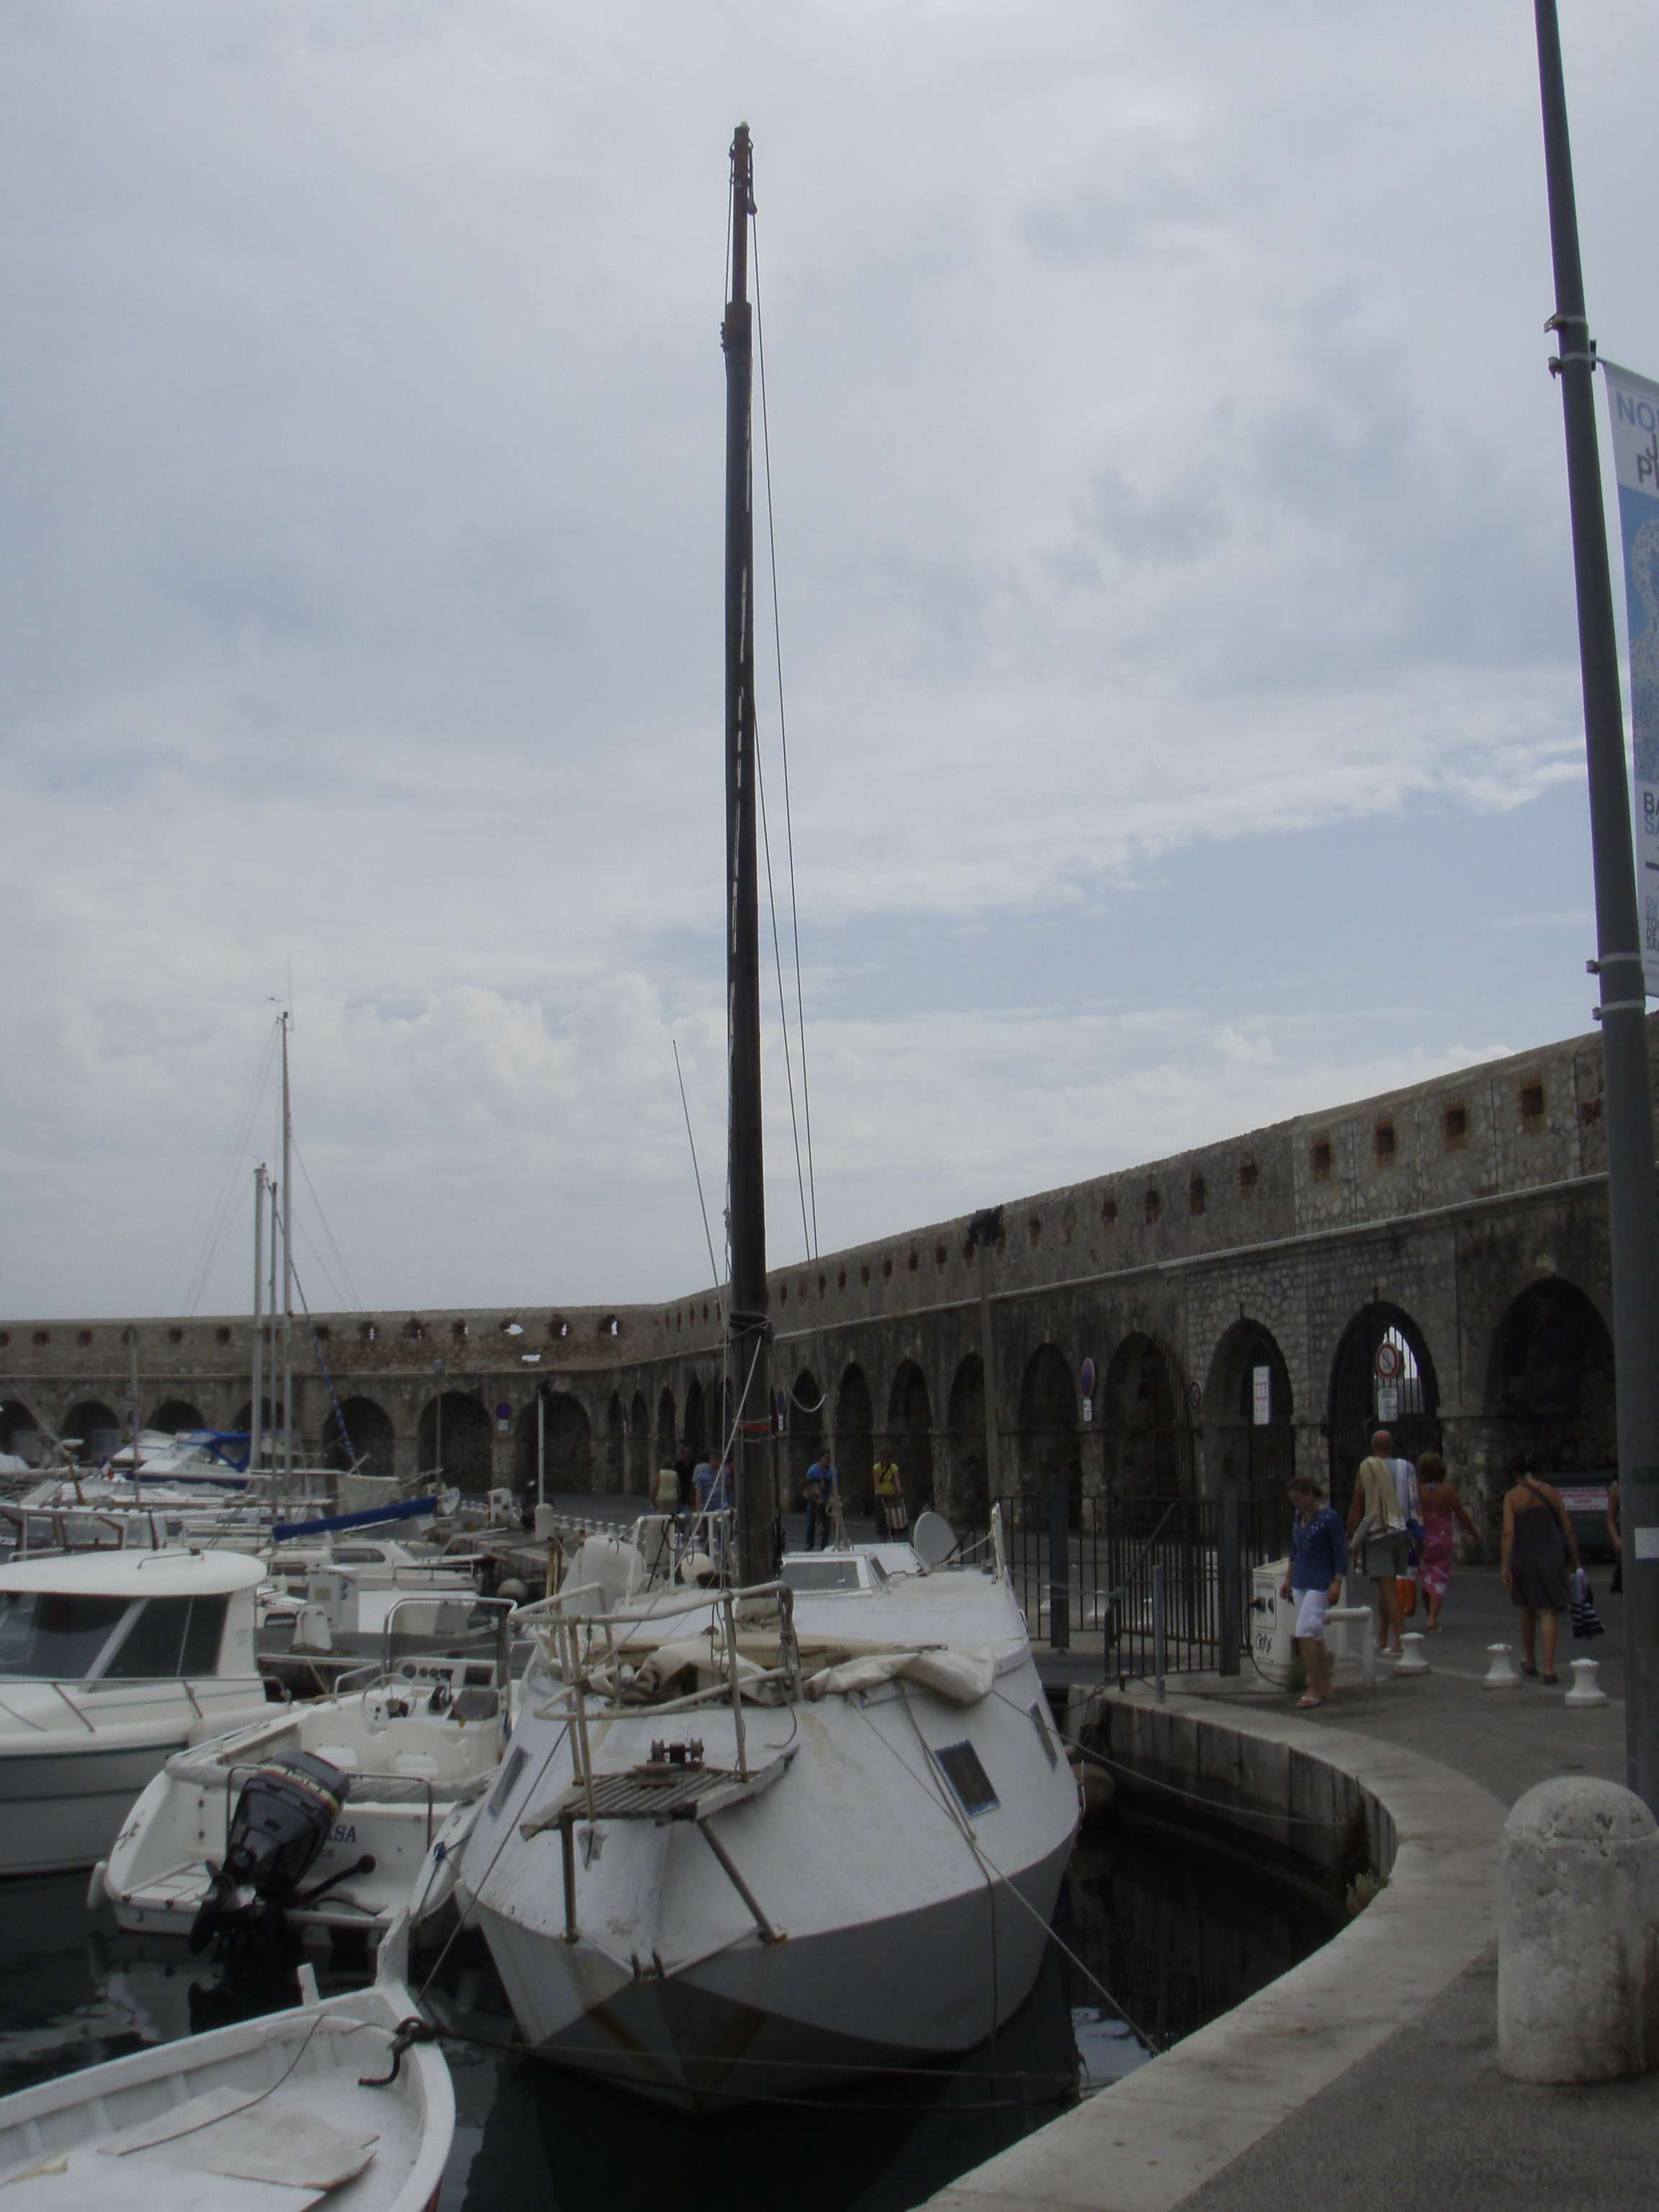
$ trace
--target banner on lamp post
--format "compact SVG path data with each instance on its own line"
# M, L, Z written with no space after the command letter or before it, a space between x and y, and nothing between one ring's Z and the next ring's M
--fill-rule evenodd
M1645 981L1649 995L1659 994L1659 384L1602 362L1609 405L1626 576L1631 667L1634 822Z

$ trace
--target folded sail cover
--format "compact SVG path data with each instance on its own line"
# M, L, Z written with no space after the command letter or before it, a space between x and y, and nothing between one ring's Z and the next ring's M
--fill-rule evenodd
M1626 585L1632 687L1634 801L1638 896L1646 985L1650 995L1659 992L1659 385L1602 361L1611 419Z

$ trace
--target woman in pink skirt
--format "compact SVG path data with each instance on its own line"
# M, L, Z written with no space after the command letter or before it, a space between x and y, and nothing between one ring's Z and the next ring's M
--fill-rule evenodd
M1428 1632L1440 1632L1439 1615L1449 1583L1454 1560L1455 1522L1459 1520L1477 1543L1481 1541L1479 1530L1447 1476L1443 1459L1437 1452L1424 1452L1417 1464L1425 1535L1419 1547L1419 1576L1426 1602Z

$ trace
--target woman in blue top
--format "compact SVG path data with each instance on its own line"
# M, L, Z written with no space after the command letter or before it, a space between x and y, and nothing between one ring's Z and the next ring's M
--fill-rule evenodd
M1279 1592L1286 1601L1295 1593L1298 1601L1294 1634L1301 1644L1310 1687L1299 1703L1304 1708L1334 1702L1325 1633L1326 1612L1337 1598L1350 1563L1346 1534L1340 1517L1324 1503L1324 1487L1311 1475L1300 1475L1289 1486L1297 1516L1292 1528L1292 1559L1290 1572Z

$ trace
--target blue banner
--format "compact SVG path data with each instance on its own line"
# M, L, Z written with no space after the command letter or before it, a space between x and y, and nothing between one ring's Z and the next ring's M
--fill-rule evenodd
M1659 385L1602 361L1610 412L1626 574L1630 645L1634 817L1645 978L1649 996L1659 995Z

